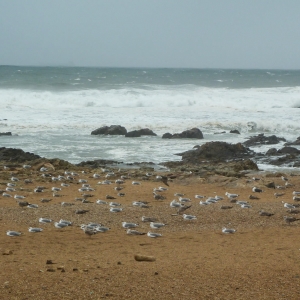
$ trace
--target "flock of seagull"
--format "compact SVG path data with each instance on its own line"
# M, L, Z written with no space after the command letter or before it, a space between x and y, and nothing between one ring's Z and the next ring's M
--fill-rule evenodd
M47 178L53 182L62 182L59 187L52 187L53 197L60 197L59 191L71 185L66 182L76 182L83 185L77 190L82 193L82 198L77 198L74 200L89 204L87 198L93 196L88 193L96 190L89 185L86 179L75 179L80 176L77 172L65 171L64 175L60 175L56 177L49 174L47 168L43 167L39 169L42 177ZM177 210L176 214L172 214L172 216L182 215L183 220L190 221L196 220L197 216L184 213L193 205L188 205L192 200L186 197L181 193L175 193L174 196L179 198L170 201L170 207ZM15 194L14 196L11 193L17 192L18 186L19 178L13 176L7 184L6 190L1 193L3 197L14 197L17 202L20 207L38 209L38 205L27 202L24 195ZM101 185L106 185L115 184L114 189L118 192L118 196L122 197L126 194L119 192L124 188L123 183L130 178L124 175L114 181L110 180L115 177L115 173L106 169L101 169L105 176L105 180L97 182ZM121 224L128 235L146 235L152 238L162 237L161 233L152 230L147 232L142 232L137 230L139 223L125 222ZM81 224L80 227L86 235L91 236L98 233L104 233L111 229L102 224L91 222L87 224ZM197 194L194 199L200 199L199 205L204 206L211 205L225 199L220 196L208 197ZM238 200L239 195L227 192L225 194L230 203L234 203L242 208L252 208L248 201ZM99 199L95 202L100 205L110 205L110 213L119 213L123 211L121 203ZM157 230L167 225L163 223L157 222L157 218L142 216L142 222L148 222L151 229ZM153 197L157 200L164 200L163 192L169 189L161 186L153 189ZM62 219L53 223L56 228L60 229L73 225L70 221ZM290 213L297 213L294 209L300 205L287 203L282 201L284 208L288 208ZM149 208L148 202L142 201L133 201L131 205L145 208ZM281 176L282 180L285 182L285 186L276 186L277 189L283 189L287 187L293 186L286 177ZM284 220L288 225L300 219L290 216L284 216ZM169 187L167 176L156 176L156 180L162 182ZM222 233L227 234L235 233L237 229L222 227ZM43 228L35 227L29 227L28 231L31 233L38 233L43 231ZM52 219L40 217L38 221L42 224L48 224L53 222ZM21 232L9 230L5 233L12 237L20 236ZM300 192L294 190L293 195L293 201L300 201ZM35 193L42 193L46 187L38 186L32 191ZM262 193L263 190L255 186L251 189L253 193ZM262 210L258 213L262 216L272 216L273 214ZM88 210L77 209L74 214L86 214ZM71 206L75 203L69 202L61 202L61 206ZM232 209L231 205L222 205L220 209ZM116 198L106 194L106 200L112 200ZM51 199L42 198L41 202L45 203L51 201ZM276 198L284 195L284 193L274 193ZM94 179L101 178L100 174L93 174ZM132 185L140 185L141 183L137 181L132 181ZM250 195L248 199L260 199L256 196ZM23 169L29 169L31 165L24 165ZM32 183L31 179L25 179L25 183ZM147 178L154 175L150 173L145 173ZM253 178L253 182L259 180L258 178Z

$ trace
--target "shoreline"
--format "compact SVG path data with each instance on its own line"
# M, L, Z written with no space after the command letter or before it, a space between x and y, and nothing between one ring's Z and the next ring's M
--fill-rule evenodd
M300 226L300 222L296 221L289 225L284 222L284 215L298 218L296 213L292 214L283 207L282 201L297 204L292 198L292 190L300 190L299 176L286 176L294 186L281 189L267 188L267 184L284 185L281 173L269 173L262 175L245 172L240 177L226 176L209 172L205 175L182 168L176 171L156 172L147 175L148 169L114 169L114 175L110 175L111 184L97 184L107 179L109 171L81 166L76 166L60 160L37 159L31 168L23 168L23 163L19 163L13 168L0 170L1 183L0 188L4 192L12 176L18 178L14 192L5 193L23 195L28 202L38 204L38 208L19 207L16 199L4 197L1 192L0 223L2 230L0 234L0 250L3 267L0 273L0 286L3 297L7 299L23 299L27 297L44 300L57 298L66 299L99 299L104 298L121 299L254 299L299 299L298 280L299 253L300 244L295 237ZM180 214L173 216L176 210L169 205L173 199L179 200L174 193L182 193L192 201L185 203L191 206L186 213L196 216L196 220L186 221ZM130 236L122 226L122 221L138 223L137 230L143 233L150 231L163 234L158 238L151 238L146 235ZM99 223L110 228L107 232L88 236L80 229L80 224ZM148 223L140 221L142 216L152 217L167 225L160 229L151 229ZM205 195L204 200L217 195L225 199L209 205L201 206L195 194ZM225 192L240 194L238 200L247 201L251 207L244 208L225 197ZM97 204L97 200L120 202L123 212L111 213L108 204ZM53 181L51 177L65 176L65 170L77 172L72 180ZM115 189L117 179L126 176L122 191L125 195L121 197ZM60 229L55 228L53 224L61 219L72 221L73 225ZM164 186L169 190L155 193L164 196L164 200L154 200L153 189ZM78 179L85 180L94 189L89 192L79 192L82 185ZM155 257L155 261L139 262L134 259L135 255ZM262 187L263 193L254 193L259 199L249 199L253 186ZM6 230L20 231L22 236L10 237L5 234ZM222 226L238 230L233 234L222 234ZM157 175L168 176L168 187L157 179ZM39 227L44 230L39 233L28 233L28 227ZM54 220L49 224L42 224L37 221L42 217ZM133 201L148 202L145 208L134 206ZM268 217L258 215L261 209L274 214ZM51 189L55 186L63 189L54 196ZM41 185L43 191L37 194L32 190ZM53 199L47 203L40 202L41 198ZM47 167L48 172L40 172L41 167ZM86 204L75 199L84 197ZM43 177L42 173L50 173L50 177ZM285 193L275 198L273 193ZM87 212L77 215L79 209ZM94 178L93 173L99 174L100 178ZM24 179L31 179L30 183L25 183ZM61 182L69 185L61 188ZM116 198L109 201L107 195ZM133 186L132 181L141 183ZM61 202L70 203L65 207ZM223 205L231 208L221 209Z

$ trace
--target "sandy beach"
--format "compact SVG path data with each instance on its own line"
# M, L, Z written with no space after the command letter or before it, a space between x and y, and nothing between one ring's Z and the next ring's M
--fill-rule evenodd
M253 181L251 173L240 179L215 175L205 178L181 172L168 181L168 190L160 193L166 200L155 200L152 193L154 188L166 185L157 181L155 173L145 181L143 171L123 170L110 179L113 183L109 185L97 184L105 179L103 171L73 167L78 174L73 181L52 182L51 178L43 178L38 168L34 166L27 170L20 168L0 171L2 193L13 175L19 179L12 195L23 195L29 203L38 204L38 208L19 207L15 199L1 196L0 221L1 227L0 242L1 266L0 277L1 299L255 299L300 299L300 282L299 259L300 243L297 237L300 220L287 225L283 216L298 217L296 208L293 215L284 207L282 201L292 203L292 192L300 190L299 176L286 176L294 186L282 190L267 188L264 183L273 181L277 185L284 185L280 174L266 175L254 174L261 180ZM170 202L176 198L173 193L182 193L191 200L187 205L192 205L185 213L197 216L196 220L187 221L180 215L174 216L176 209L170 207ZM161 233L161 237L151 238L146 235L130 236L122 226L122 221L138 223L137 230L145 233L149 231ZM88 236L79 227L90 222L97 222L109 227L109 231ZM77 190L82 186L78 179L86 179L94 191L88 192L92 196L85 198L92 203L82 203L74 199L83 195ZM194 194L200 194L208 197L221 196L225 199L211 205L201 206ZM96 204L97 199L119 202L124 209L119 213L111 213L108 205ZM238 200L248 201L252 208L242 208L225 197L225 192L240 194ZM151 229L148 222L142 222L141 216L152 217L167 225L159 229ZM124 197L118 197L114 181L122 175L128 176L123 185ZM54 222L61 219L70 220L74 225L61 229L54 228ZM136 254L155 257L155 262L137 261L133 258ZM51 187L60 187L62 182L70 184L58 192L59 197L53 197ZM22 232L21 236L11 238L5 234L8 229ZM149 208L134 207L132 201L147 201ZM64 168L47 171L53 176L64 175ZM234 234L222 234L222 227L233 228L237 230ZM40 233L28 233L29 226L44 228ZM37 221L41 217L53 219L51 224L42 224ZM274 214L270 217L258 215L261 209ZM263 193L252 193L252 186L262 187ZM43 193L34 193L33 189L38 186L44 186ZM50 203L41 203L40 198L51 198ZM61 201L75 204L63 208ZM75 214L77 209L88 210L83 214ZM256 200L249 200L249 194L259 196ZM93 173L99 173L102 178L94 179ZM115 200L106 200L106 195L114 196ZM32 179L32 183L23 183L26 178ZM285 193L280 197L275 197L273 193ZM221 205L233 207L228 209L220 209ZM138 181L141 185L132 185L132 181Z

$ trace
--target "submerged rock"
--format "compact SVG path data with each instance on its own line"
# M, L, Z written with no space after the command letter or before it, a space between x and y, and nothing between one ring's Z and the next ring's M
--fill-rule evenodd
M203 134L200 129L196 128L193 128L188 130L181 132L183 133L177 133L173 134L169 133L165 133L162 137L163 138L173 139L182 138L188 138L199 139L203 139Z
M102 135L100 134L107 135L125 135L127 132L126 128L120 125L113 125L109 126L104 126L97 129L91 132L91 135Z
M286 139L284 138L279 138L274 135L268 136L263 135L265 134L259 134L259 135L251 137L249 137L251 138L242 144L246 146L247 147L269 144L269 145L273 144L277 144L282 141L284 141L285 143Z
M10 136L13 134L10 132L0 132L0 136Z
M147 128L143 128L145 129L134 130L126 133L125 136L126 137L132 137L149 136L157 136L157 134L156 134L151 130Z

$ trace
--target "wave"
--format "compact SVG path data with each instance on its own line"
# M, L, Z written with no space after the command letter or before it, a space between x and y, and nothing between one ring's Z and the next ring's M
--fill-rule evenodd
M224 89L226 88L207 88L188 85L187 86L157 87L153 87L150 89L128 88L105 90L88 90L61 92L37 91L33 91L13 89L4 89L0 90L0 109L3 110L38 110L77 109L112 107L113 108L140 107L159 107L163 108L174 107L189 107L223 109L227 109L257 111L277 108L298 108L300 105L300 87L286 88Z

